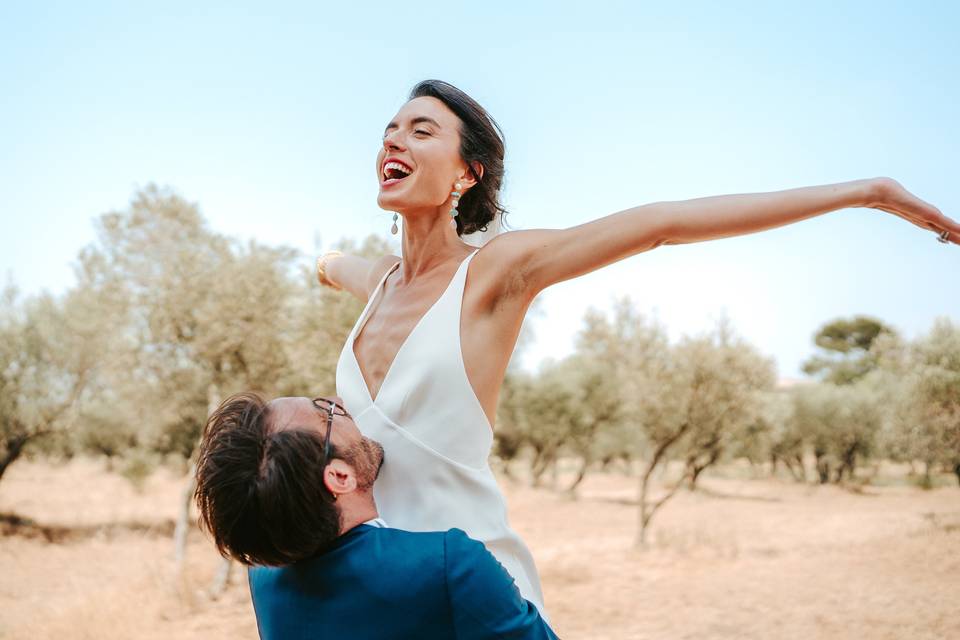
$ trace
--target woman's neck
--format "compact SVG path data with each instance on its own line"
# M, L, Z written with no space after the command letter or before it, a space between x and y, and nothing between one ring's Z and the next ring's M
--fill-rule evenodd
M404 216L402 243L403 260L401 265L404 282L432 270L439 265L451 260L460 260L467 245L458 236L449 216L440 215L436 208L426 211L410 212Z

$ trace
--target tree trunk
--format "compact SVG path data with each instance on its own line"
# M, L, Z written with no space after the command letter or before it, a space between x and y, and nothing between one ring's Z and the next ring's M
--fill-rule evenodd
M235 563L229 558L223 558L215 576L214 580L209 590L209 595L212 600L218 599L225 591L229 584Z
M230 557L222 558L220 566L215 576L209 591L210 598L216 600L225 591L229 584L235 563ZM208 388L208 415L217 409L221 401L218 385L212 384ZM191 484L195 488L197 483L196 478L196 465L194 465L193 473L191 475ZM199 446L195 449L199 452Z
M841 468L841 471L845 470L847 474L847 479L852 482L854 479L854 475L856 467L856 448L850 448L845 452L843 464Z
M531 462L531 485L534 487L539 487L541 482L541 478L547 467L546 460L546 455L544 451L537 449Z
M568 487L567 492L571 498L576 498L576 489L583 480L587 471L590 461L588 456L583 456L581 464L578 474L572 484Z
M605 472L609 470L610 466L614 463L614 456L609 455L603 457L600 462L601 466L601 470Z
M782 461L793 479L798 482L806 482L805 474L802 465L802 461L800 462L799 471L797 467L789 458L784 458Z
M635 547L645 548L647 543L646 534L648 524L656 510L666 502L676 491L682 483L682 478L667 495L649 507L647 501L649 480L654 470L666 456L667 450L683 437L693 425L689 420L683 424L668 438L659 444L645 471L641 475L641 480L639 500L640 506L639 528L637 537L635 541Z
M827 484L830 480L830 466L824 455L818 455L816 458L816 466L820 484Z
M655 512L668 500L672 497L683 483L684 478L681 478L667 494L651 505L648 500L649 482L654 471L665 457L668 449L685 434L690 424L686 424L658 447L646 468L641 475L640 487L638 499L639 505L638 533L635 542L635 546L642 549L646 548L647 542L647 528Z
M191 466L188 475L188 482L181 495L179 506L179 513L174 532L175 562L175 575L178 581L181 576L185 565L187 538L190 524L189 516L193 495L196 489L196 474L197 466L195 462Z
M11 438L5 442L6 451L0 460L0 480L9 466L22 454L24 447L31 437L24 435L19 435Z
M636 546L642 549L646 549L648 545L647 542L647 527L649 519L645 517L641 517L639 524L639 529ZM646 509L642 505L641 510Z
M799 475L797 479L801 482L806 482L807 478L806 469L803 454L799 452L795 457L795 462L796 460Z
M179 505L179 513L174 532L174 576L177 583L181 582L186 561L186 555L187 539L190 523L189 519L190 509L197 483L196 475L197 469L197 463L196 459L199 453L199 442L198 446L194 447L193 458L189 467L187 484L184 488ZM218 407L221 401L219 387L212 382L208 387L207 393L208 397L208 415Z
M648 486L648 482L653 469L652 465L644 475L641 481L640 500L640 513L638 534L635 544L638 548L645 549L647 544L647 531L649 524L657 510L665 504L680 488L685 483L686 477L681 477L667 493L651 504L647 498Z
M639 509L638 534L635 543L637 547L645 549L647 546L647 527L652 514L647 514L648 504L648 483L650 475L653 469L652 465L641 477L639 497Z
M699 477L705 469L713 465L719 460L722 450L721 448L708 449L709 455L706 460L698 461L698 457L688 459L687 466L688 486L691 491L695 490L697 481Z
M932 470L934 465L933 461L925 460L924 463L924 471L923 478L920 486L924 489L931 489L933 486Z
M689 487L692 491L696 489L696 484L700 474L706 469L706 465L701 466L694 466L691 470L689 476Z

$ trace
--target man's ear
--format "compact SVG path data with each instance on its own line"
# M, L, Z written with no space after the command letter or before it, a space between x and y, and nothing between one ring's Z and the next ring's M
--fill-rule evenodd
M343 494L347 494L356 490L357 484L356 473L352 466L340 459L334 459L327 466L324 472L324 483L326 487L335 497Z

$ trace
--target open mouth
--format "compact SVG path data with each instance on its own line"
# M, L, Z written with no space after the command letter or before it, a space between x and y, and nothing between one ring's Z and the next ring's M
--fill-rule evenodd
M382 184L385 185L398 183L409 176L413 170L404 164L397 161L389 161L383 164L382 175Z

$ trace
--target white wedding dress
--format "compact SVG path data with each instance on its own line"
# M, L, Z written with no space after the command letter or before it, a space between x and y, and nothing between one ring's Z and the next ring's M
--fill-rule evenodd
M346 342L339 359L336 376L338 393L363 434L381 443L385 451L384 465L373 490L379 511L389 526L412 531L442 531L457 527L484 544L514 578L521 593L546 617L539 578L531 553L508 523L506 503L487 461L493 440L492 428L467 377L462 356L460 337L460 317L466 274L476 250L462 262L443 294L418 322L397 353L386 374L376 398L371 397L355 355L354 343L394 266L379 282Z

